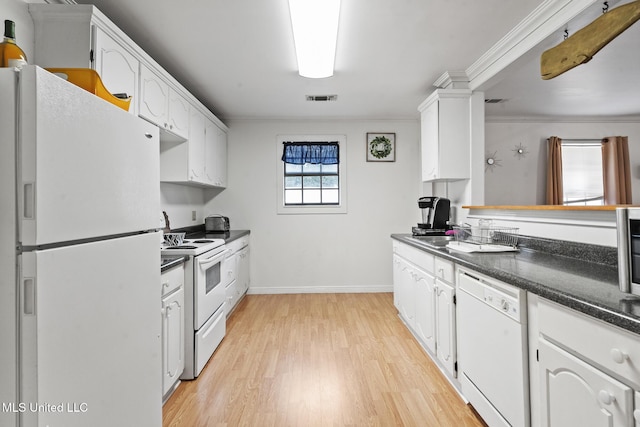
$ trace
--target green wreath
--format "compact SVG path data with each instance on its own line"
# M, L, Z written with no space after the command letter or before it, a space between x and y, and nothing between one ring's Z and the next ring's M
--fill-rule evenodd
M392 151L392 147L391 142L387 137L383 136L379 136L370 141L370 152L375 158L380 159L386 158Z

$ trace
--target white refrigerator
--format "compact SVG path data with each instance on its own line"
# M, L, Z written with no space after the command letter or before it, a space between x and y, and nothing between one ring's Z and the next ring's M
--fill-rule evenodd
M0 269L0 426L46 427L155 426L162 425L160 251L159 135L156 127L34 65L20 70L0 69Z

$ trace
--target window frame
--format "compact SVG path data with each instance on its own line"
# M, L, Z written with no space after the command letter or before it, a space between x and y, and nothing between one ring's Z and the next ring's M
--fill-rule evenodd
M277 190L277 214L347 214L346 179L346 136L333 134L288 134L286 135L277 135L276 142L277 182L276 186ZM284 199L285 185L285 164L282 158L283 149L285 141L326 142L337 141L340 149L340 160L338 164L338 186L339 200L337 204L306 204L285 205Z

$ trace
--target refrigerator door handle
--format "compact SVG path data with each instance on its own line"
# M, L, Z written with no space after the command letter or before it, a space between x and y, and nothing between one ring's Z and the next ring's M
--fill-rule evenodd
M26 219L34 219L35 217L34 213L35 201L35 183L25 183L23 189L23 217Z
M23 311L24 315L35 315L35 278L23 278Z

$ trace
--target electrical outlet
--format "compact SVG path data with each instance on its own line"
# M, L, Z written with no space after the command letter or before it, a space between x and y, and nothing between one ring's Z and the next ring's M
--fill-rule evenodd
M196 221L197 217L196 216L196 211L194 211L196 210L192 211L192 221Z

